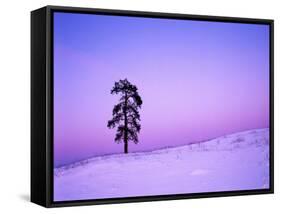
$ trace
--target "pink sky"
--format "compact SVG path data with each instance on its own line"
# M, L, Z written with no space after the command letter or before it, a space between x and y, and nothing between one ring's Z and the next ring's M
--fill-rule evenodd
M175 20L92 15L56 13L54 21L54 161L57 166L94 156L123 152L123 145L114 143L114 137L116 130L107 129L107 121L111 119L113 106L118 102L118 96L109 94L115 81L126 78L138 87L141 96L143 100L143 106L140 111L142 127L138 145L129 144L129 152L136 151L146 151L169 146L176 146L212 138L226 134L249 129L269 127L269 27L264 25Z

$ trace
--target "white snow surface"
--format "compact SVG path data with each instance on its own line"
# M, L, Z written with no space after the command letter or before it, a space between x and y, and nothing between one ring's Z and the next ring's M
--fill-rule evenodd
M189 144L184 146L162 149L149 152L143 152L124 154L119 154L96 157L58 168L54 168L54 201L79 200L124 197L176 194L207 192L246 190L269 188L269 128L246 131L228 135L200 143Z

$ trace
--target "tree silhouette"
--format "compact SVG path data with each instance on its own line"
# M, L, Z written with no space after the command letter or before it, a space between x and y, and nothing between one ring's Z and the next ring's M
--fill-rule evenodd
M138 133L140 132L141 126L139 122L140 120L140 115L138 109L141 108L142 103L142 99L138 93L138 90L136 86L132 84L126 79L117 81L111 91L111 94L122 94L118 104L114 106L112 113L113 117L112 119L108 121L107 128L115 128L117 125L117 132L115 138L115 142L120 143L122 140L124 143L124 153L128 153L128 142L133 141L134 143L138 143Z

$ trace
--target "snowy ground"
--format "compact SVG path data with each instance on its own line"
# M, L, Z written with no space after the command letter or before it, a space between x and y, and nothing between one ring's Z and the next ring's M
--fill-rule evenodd
M221 137L208 141L179 147L163 149L151 152L122 154L97 157L59 168L54 169L54 201L108 198L138 196L207 192L237 190L244 190L269 188L269 129L257 129L233 134Z

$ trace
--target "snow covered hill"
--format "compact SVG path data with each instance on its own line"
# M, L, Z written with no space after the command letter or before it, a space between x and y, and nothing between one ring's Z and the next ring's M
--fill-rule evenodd
M238 190L244 190L269 188L269 129L257 129L224 136L204 142L178 147L163 149L150 152L145 152L124 154L120 154L96 157L66 166L54 169L54 201L70 200L93 199L136 196L158 195L188 193L208 192Z

